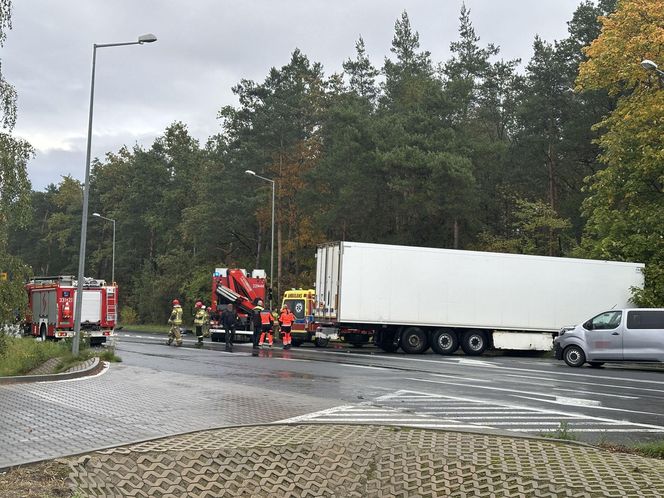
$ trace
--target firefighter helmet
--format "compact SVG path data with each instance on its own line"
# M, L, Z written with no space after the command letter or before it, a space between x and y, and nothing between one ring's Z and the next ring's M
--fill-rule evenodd
M173 306L178 305L180 305L180 303L178 299L174 299L172 302L172 304Z

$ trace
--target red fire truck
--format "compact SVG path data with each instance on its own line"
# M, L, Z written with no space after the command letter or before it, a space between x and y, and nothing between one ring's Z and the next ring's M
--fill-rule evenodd
M41 340L73 337L74 321L74 309L76 300L77 282L73 276L55 276L51 277L35 277L25 286L28 294L28 312L26 318L26 327L33 336L43 338ZM91 345L98 345L106 342L107 337L113 336L117 317L118 289L116 285L106 285L105 281L86 277L83 286L81 321L81 332L90 339Z
M250 338L252 334L250 320L251 312L258 300L266 302L267 293L266 274L265 270L253 270L250 277L245 269L216 268L212 277L212 312L210 320L210 334L212 342L219 342L225 339L225 332L220 322L221 313L227 304L234 304L241 322L236 331L236 337Z

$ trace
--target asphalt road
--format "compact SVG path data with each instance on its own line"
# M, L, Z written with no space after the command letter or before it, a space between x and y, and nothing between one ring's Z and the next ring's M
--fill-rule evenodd
M195 340L186 335L184 348L167 347L164 335L145 333L119 332L116 349L125 364L157 369L167 376L168 372L198 376L205 383L205 378L224 379L231 383L268 389L276 399L287 394L299 394L330 400L327 408L288 419L327 422L377 422L426 427L471 430L497 430L533 434L549 433L564 426L579 440L593 442L599 441L628 442L664 439L664 369L657 366L609 364L600 369L583 368L573 369L554 359L523 356L492 356L470 357L459 355L445 357L430 353L422 355L388 354L371 347L348 349L340 346L321 349L308 345L284 351L276 345L272 350L262 348L256 358L248 344L237 344L234 353L224 352L222 344L205 341L204 350L190 349Z

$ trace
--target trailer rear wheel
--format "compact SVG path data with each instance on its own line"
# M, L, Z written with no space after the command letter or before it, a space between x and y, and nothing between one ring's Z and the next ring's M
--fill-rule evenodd
M437 353L443 355L450 355L456 352L459 346L458 336L454 330L445 328L442 328L435 331L433 335L431 347Z
M461 346L465 354L473 356L481 355L488 347L488 342L486 334L480 330L472 330L463 334L461 341Z
M392 353L397 351L399 346L396 335L394 331L379 331L376 337L376 345L385 352Z
M329 343L329 338L318 337L313 340L315 347L323 348L327 346Z
M420 327L409 327L402 332L401 341L401 347L405 353L420 354L426 351L429 347L427 335Z

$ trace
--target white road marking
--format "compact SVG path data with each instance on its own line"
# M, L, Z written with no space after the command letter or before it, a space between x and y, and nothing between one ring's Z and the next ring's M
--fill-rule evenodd
M422 428L436 428L456 430L475 429L501 429L513 432L539 433L558 429L564 420L573 432L598 433L611 432L616 433L639 432L664 433L664 427L647 424L640 424L585 415L511 405L504 405L463 398L403 390L377 397L373 403L367 402L357 405L345 405L281 421L278 423L305 421L319 423L358 423L395 425ZM454 403L463 402L471 407L447 406L449 402ZM402 396L412 410L403 411Z
M596 396L613 397L623 399L640 399L640 397L636 396L630 396L613 394L607 393L592 392L587 394L593 394L591 395ZM551 390L560 392L569 393L571 389L558 388L554 388ZM584 391L579 391L582 392L586 392Z
M450 384L468 388L485 389L506 392L515 397L539 401L548 403L563 404L567 404L558 401L545 399L544 397L551 397L556 398L556 395L548 394L537 392L515 390L515 389L502 388L495 386L484 386L460 383L447 383L433 380L412 378L405 378L408 380L419 382L424 382L440 384ZM585 404L576 406L582 406L594 409L614 411L637 414L642 414L658 416L662 414L635 410L624 409L601 406L601 402L599 405L593 405ZM526 394L543 397L543 398L528 396L521 396L518 394ZM587 392L586 394L592 395L593 393Z
M527 376L515 374L504 374L505 376L510 377L522 378L527 381L536 380L545 380L557 383L563 383L580 384L585 386L589 385L587 381L578 381L555 378L556 377L547 377ZM655 392L661 395L662 389L660 388L656 389L640 387L600 383L592 382L593 387L608 387L614 389L620 389L644 391Z
M427 373L432 376L446 378L450 378L456 380L460 378L459 374L445 374L431 373ZM492 382L492 380L490 379L480 379L476 378L468 377L464 375L463 378L465 380L480 382Z
M590 406L594 407L601 406L601 402L596 400L583 399L577 398L573 398L560 396L556 396L555 400L557 403L575 406Z
M371 366L353 364L345 363L342 365L350 367L368 369L379 370L386 371L384 370L389 370L388 368Z

